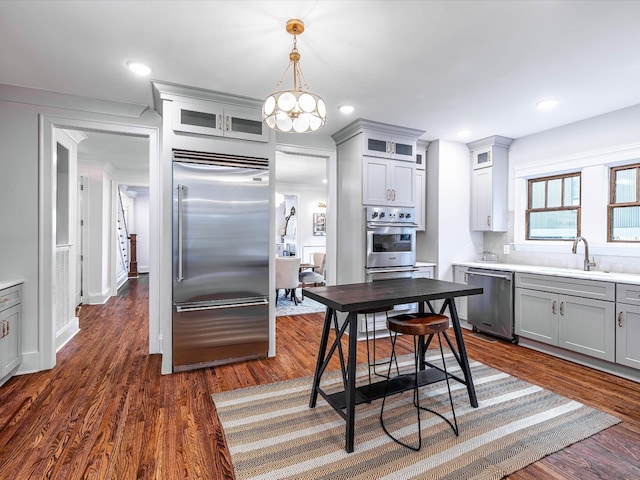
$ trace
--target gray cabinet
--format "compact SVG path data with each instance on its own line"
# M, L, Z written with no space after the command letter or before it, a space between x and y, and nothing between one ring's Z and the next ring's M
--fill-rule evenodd
M453 265L453 282L467 285L466 284L468 283L467 276L468 267L457 265ZM468 319L467 298L466 296L456 297L455 302L457 311L459 318L466 321Z
M630 367L640 369L640 286L636 285L616 284L616 363Z
M597 358L613 362L615 358L614 297L614 283L530 274L516 273L515 306L515 332L520 336L577 352Z
M471 183L470 228L474 231L507 231L507 209L508 165L508 148L513 139L497 136L493 136L467 144L470 150L473 170L471 176Z
M21 361L21 285L16 285L0 290L0 385L6 382L17 369Z
M415 165L411 163L372 157L365 157L363 161L363 195L362 204L369 205L414 206L415 202L416 183L415 174Z

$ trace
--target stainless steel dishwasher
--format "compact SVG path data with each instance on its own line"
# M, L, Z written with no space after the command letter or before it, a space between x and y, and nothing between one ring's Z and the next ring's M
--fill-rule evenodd
M477 286L483 288L483 295L472 295L468 297L468 322L472 325L474 330L506 339L517 344L518 338L514 331L514 309L513 272L489 269L469 268L467 272L467 280L469 285Z

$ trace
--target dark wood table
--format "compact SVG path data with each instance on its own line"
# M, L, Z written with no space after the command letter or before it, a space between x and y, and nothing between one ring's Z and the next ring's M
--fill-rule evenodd
M314 409L319 394L346 420L345 449L349 454L354 451L355 409L356 404L367 403L382 396L384 381L356 388L355 378L357 343L357 312L362 310L408 303L418 302L420 312L424 312L426 308L435 313L431 300L445 300L439 312L443 314L448 310L454 331L456 347L447 335L445 337L462 370L463 378L449 374L450 377L466 385L471 406L478 407L477 400L458 316L454 301L455 297L482 294L482 288L464 285L446 281L423 278L406 278L362 283L308 288L303 288L303 294L327 306L317 360L309 406ZM320 386L321 379L331 358L337 349L343 374L344 390L333 394L326 393ZM421 355L420 370L427 375L419 377L421 385L445 379L444 374L434 368L425 371L424 356ZM345 365L341 339L346 331L348 335L348 351ZM336 339L327 352L329 336L332 326L336 333ZM335 312L345 312L349 314L341 325ZM408 388L405 381L405 386L399 387L396 391L402 391ZM422 338L421 348L426 348Z

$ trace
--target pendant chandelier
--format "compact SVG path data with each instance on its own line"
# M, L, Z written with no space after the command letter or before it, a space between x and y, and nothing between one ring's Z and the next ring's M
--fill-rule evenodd
M297 49L297 35L302 34L304 30L304 23L297 19L292 19L287 22L286 27L287 32L293 35L293 48L289 56L290 61L276 87L276 91L267 97L263 105L263 121L269 127L277 131L286 132L303 133L315 131L323 127L326 121L326 105L323 99L310 91L299 64L300 55ZM278 90L283 84L283 80L290 68L293 70L293 89L287 90Z

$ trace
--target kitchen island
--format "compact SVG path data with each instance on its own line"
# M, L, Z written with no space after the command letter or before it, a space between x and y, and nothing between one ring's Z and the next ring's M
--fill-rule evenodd
M327 306L317 359L309 407L314 408L319 394L346 420L345 449L350 454L354 449L355 417L355 405L383 397L383 390L376 384L356 388L355 374L350 374L356 370L357 312L368 309L372 309L400 304L419 302L419 312L430 311L436 313L430 301L437 300L445 300L439 312L443 314L448 312L455 333L455 346L445 333L445 337L462 370L463 378L451 376L456 380L466 385L471 406L478 407L477 399L455 304L455 298L482 293L482 289L445 281L422 278L405 278L391 280L309 288L304 290L304 295ZM322 377L329 362L337 349L340 360L345 390L331 394L326 393L320 385ZM345 363L341 339L345 332L349 335L347 359ZM327 352L330 330L334 328L336 339ZM444 376L436 375L426 379L425 383L443 380ZM348 315L341 325L338 320L337 312L344 312ZM419 366L424 371L424 363Z

